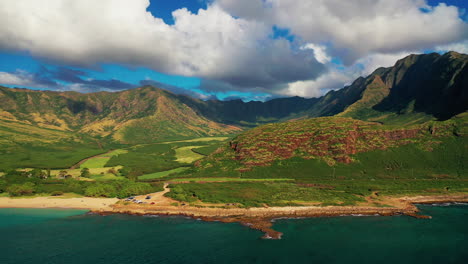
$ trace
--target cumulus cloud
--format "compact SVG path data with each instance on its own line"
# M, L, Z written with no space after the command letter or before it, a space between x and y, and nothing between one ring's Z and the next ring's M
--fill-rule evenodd
M58 84L54 81L44 76L40 73L31 73L26 71L20 70L15 71L17 72L0 72L0 83L6 85L28 86L42 88L56 88Z
M85 92L93 92L105 90L108 91L116 91L138 87L136 85L124 82L114 79L106 80L90 78L85 72L64 67L51 68L51 69L41 66L37 72L33 73L21 70L17 70L16 72L0 72L0 83L6 85L25 87L29 87L46 88L60 90L69 90Z
M426 0L346 0L311 0L307 1L285 0L216 0L218 4L232 14L255 21L259 18L263 21L290 29L292 33L311 43L330 43L331 56L338 57L347 65L351 65L359 59L368 55L376 53L393 53L408 50L420 50L432 48L436 46L457 42L468 38L468 25L459 17L460 13L459 8L441 3L434 7L427 5ZM252 14L254 9L258 14Z
M200 9L195 15L184 8L173 11L174 25L165 24L163 20L152 16L146 9L149 5L149 0L79 0L48 0L47 4L33 0L6 0L0 2L0 49L25 50L36 56L70 64L85 66L91 66L104 62L148 67L161 72L221 81L239 87L266 87L293 81L314 79L324 71L323 65L308 51L296 49L285 39L273 39L271 26L261 21L252 21L233 17L215 4L209 5L207 9Z
M0 83L7 85L14 85L25 86L30 85L34 83L31 76L29 75L21 74L21 72L14 73L4 72L0 72Z
M436 47L436 51L440 52L455 51L461 53L468 54L468 40L460 42L446 45L438 46Z

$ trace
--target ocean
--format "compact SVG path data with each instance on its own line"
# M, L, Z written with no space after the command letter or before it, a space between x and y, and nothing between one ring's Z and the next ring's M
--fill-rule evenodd
M92 264L133 263L139 264L150 263L370 263L374 264L395 263L468 263L468 205L436 206L420 205L422 213L433 216L433 219L417 219L405 216L379 217L375 216L357 217L341 217L276 220L273 227L284 233L282 240L269 240L261 239L262 233L236 223L205 222L181 217L170 217L115 215L104 216L89 214L82 210L38 209L0 209L0 264L23 264L32 263L63 264L86 263Z

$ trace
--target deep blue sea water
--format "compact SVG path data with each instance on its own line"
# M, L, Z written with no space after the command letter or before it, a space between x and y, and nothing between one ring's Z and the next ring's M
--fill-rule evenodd
M456 205L447 207L439 206L420 206L424 214L432 215L434 219L416 219L404 216L384 217L343 217L275 220L274 228L284 233L283 240L261 240L262 233L235 223L204 222L180 217L148 217L121 215L102 216L90 214L77 210L19 209L0 209L0 264L19 263L23 264L30 263L38 264L47 263L67 264L82 263L97 264L104 263L210 263L370 263L374 264L395 263L468 263L468 206Z

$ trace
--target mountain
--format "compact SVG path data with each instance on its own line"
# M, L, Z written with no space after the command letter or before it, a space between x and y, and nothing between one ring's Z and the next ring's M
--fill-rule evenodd
M103 138L126 144L133 144L173 140L205 136L235 134L245 129L268 123L324 116L337 116L397 125L420 124L430 120L446 120L468 110L468 55L450 52L443 55L435 54L411 55L398 61L393 67L376 69L370 76L357 78L351 85L339 90L329 92L324 97L308 99L297 97L275 99L265 102L244 102L240 100L224 101L215 100L203 101L149 86L118 92L103 92L82 94L75 92L40 91L0 87L0 125L6 127L16 122L24 125L57 131L78 133L98 138Z
M416 55L410 55L398 61L394 66L386 68L379 68L367 77L359 77L350 85L335 91L331 91L322 97L308 99L297 97L275 99L265 102L258 102L254 101L245 103L240 100L224 101L212 100L208 101L194 100L185 96L179 96L182 101L205 116L218 122L242 126L255 126L267 123L296 119L335 115L370 121L376 121L381 123L398 124L422 123L431 120L446 120L458 114L468 110L468 55L454 52L449 52L443 55L435 53Z
M139 143L151 141L160 141L223 134L230 134L242 130L237 127L223 124L210 120L199 114L179 100L177 96L167 91L151 87L145 87L116 93L104 92L84 94L73 92L36 91L25 89L13 89L0 87L0 122L17 122L38 127L62 131L72 131L99 137L110 137L123 143Z
M366 78L361 77L354 81L351 85L339 90L329 92L311 107L307 112L306 117L331 116L336 115L364 120L377 121L384 123L401 123L405 121L412 123L420 123L431 119L445 120L468 110L468 55L454 52L449 52L443 55L437 53L417 55L411 55L398 61L393 67L385 68L379 68Z
M244 132L232 140L229 146L219 150L206 159L199 162L195 174L223 176L236 169L241 177L263 177L286 174L301 178L309 178L313 175L330 175L330 167L340 170L340 174L355 178L371 172L367 177L394 178L404 176L412 179L415 172L422 177L438 177L443 174L449 177L458 177L467 174L466 159L466 149L468 137L468 55L450 52L443 55L435 54L411 55L398 61L393 67L378 69L366 78L360 77L350 85L338 91L332 91L313 102L310 108L298 114L299 118L285 122L263 125Z
M241 100L233 100L227 101L211 100L207 101L197 100L184 96L180 96L181 100L207 117L218 122L242 126L251 127L262 124L287 120L297 118L303 116L307 110L311 108L320 99L316 98L305 99L301 97L279 98L274 99L264 102L256 101L244 102Z

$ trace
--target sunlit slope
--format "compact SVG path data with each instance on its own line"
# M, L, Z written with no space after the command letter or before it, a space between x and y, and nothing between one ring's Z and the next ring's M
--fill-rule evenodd
M111 137L123 143L142 143L207 136L231 134L240 131L238 127L226 125L210 120L181 102L178 97L166 91L152 87L144 87L115 93L105 92L82 94L74 92L64 92L36 91L24 89L12 89L0 87L0 119L28 124L41 128L48 128L56 130L78 132L100 137Z

